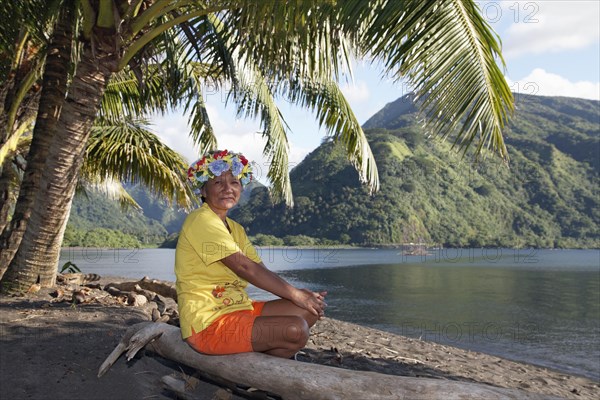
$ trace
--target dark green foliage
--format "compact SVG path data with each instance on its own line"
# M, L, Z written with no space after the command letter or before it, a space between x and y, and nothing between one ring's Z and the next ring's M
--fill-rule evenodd
M141 247L140 241L134 236L130 234L126 234L117 230L102 228L96 228L86 231L73 229L68 227L63 244L66 247L97 247L120 248L137 248Z
M505 135L511 158L510 168L491 157L472 165L468 155L464 159L450 150L451 143L425 138L410 100L406 97L389 104L365 123L366 133L378 163L381 181L381 191L373 196L368 196L366 189L359 185L357 174L345 159L343 150L329 141L323 143L292 171L291 176L296 203L293 209L271 203L266 190L254 191L250 201L232 212L232 217L244 225L252 235L264 234L277 236L302 235L344 243L369 244L392 244L421 241L452 246L473 246L598 247L600 236L597 227L600 220L597 194L600 127L600 109L598 101L518 95L516 115Z
M284 243L283 239L276 237L272 235L258 234L255 236L250 238L251 241L254 245L259 246L282 246L285 244Z
M74 199L68 224L64 239L63 246L104 247L139 247L143 245L156 245L163 242L167 238L168 233L161 221L146 216L144 212L132 209L124 210L114 201L108 200L102 195L92 192L86 196L78 196ZM144 199L140 197L141 203Z

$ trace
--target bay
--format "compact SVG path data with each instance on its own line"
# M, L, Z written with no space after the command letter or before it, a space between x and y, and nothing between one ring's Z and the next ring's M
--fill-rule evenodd
M267 266L298 286L329 291L327 316L407 336L501 356L509 359L526 362L600 380L600 250L478 249L439 249L423 256L405 256L400 249L319 249L265 247L258 250ZM174 249L63 249L60 265L68 261L75 263L82 271L138 279L145 276L174 282ZM257 299L271 299L271 295L251 286L250 295Z

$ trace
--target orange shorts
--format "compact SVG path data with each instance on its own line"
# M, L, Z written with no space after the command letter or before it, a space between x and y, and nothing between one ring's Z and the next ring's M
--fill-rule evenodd
M261 315L264 306L266 302L254 301L253 304L254 309L237 311L221 316L205 329L199 332L195 332L192 327L192 335L184 340L195 350L201 353L212 355L222 355L249 352L253 351L251 340L252 338L252 329L256 318Z

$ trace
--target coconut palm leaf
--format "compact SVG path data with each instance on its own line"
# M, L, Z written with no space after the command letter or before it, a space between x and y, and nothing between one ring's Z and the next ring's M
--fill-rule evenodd
M269 169L266 176L273 185L271 192L276 201L283 200L289 206L293 206L293 198L288 166L289 143L287 137L288 127L275 101L274 95L265 78L259 70L252 68L250 63L242 61L240 68L245 65L244 69L238 74L237 84L238 90L232 92L230 97L235 101L237 108L237 116L242 117L259 117L263 136L267 140L263 152L269 162Z
M513 108L513 97L497 62L504 66L498 38L480 14L475 2L466 0L438 1L405 1L401 2L383 1L374 2L373 9L368 12L361 8L362 1L351 0L343 3L343 8L355 18L362 18L368 27L362 32L361 47L363 54L384 62L386 73L397 79L406 78L414 88L419 106L425 116L426 126L433 134L445 137L455 134L454 145L464 150L478 137L477 154L484 148L490 149L506 160L508 156L501 133Z
M5 161L12 156L15 151L19 149L19 152L26 155L27 151L26 147L28 147L31 141L31 136L24 135L28 132L30 132L33 127L33 118L31 118L23 123L9 136L7 140L4 144L0 146L0 165L4 165Z
M217 148L217 139L213 127L212 127L204 99L203 87L206 81L206 73L209 71L201 64L197 63L193 63L186 68L189 73L188 83L186 86L186 94L183 98L185 99L184 106L184 113L189 113L190 116L188 120L190 128L189 134L194 142L199 146L199 153L203 154L209 151Z
M99 117L113 119L120 115L128 115L130 116L141 115L154 112L163 112L167 110L171 100L165 92L164 88L166 84L164 76L157 72L153 71L144 77L144 87L140 86L138 79L133 71L129 70L124 70L114 76L109 83L102 99L102 104ZM154 66L150 69L156 69Z
M232 89L228 93L227 102L231 101L235 103L238 117L260 118L263 137L267 140L263 152L269 161L269 168L267 177L272 184L271 192L276 201L283 200L289 206L293 206L293 198L291 184L289 177L288 164L289 145L287 137L288 128L275 101L271 85L254 63L252 59L246 59L235 54L227 54L232 49L227 42L220 46L220 51L224 53L224 58L231 63L226 69L232 73ZM220 19L212 15L206 18L212 25L212 30L216 36L227 40L224 30L224 26Z
M119 120L113 120L99 119L93 128L92 133L86 151L86 159L83 169L83 175L89 177L101 177L134 184L141 183L155 193L168 200L173 199L180 207L191 207L193 196L186 183L186 175L187 163L181 156L164 145L159 138L147 129L148 122L143 119L134 119L130 117L124 117Z
M338 85L335 81L330 80L325 82L318 82L311 85L294 83L290 88L289 99L296 104L313 109L317 116L319 124L326 127L330 136L337 142L341 142L346 150L348 158L359 174L359 179L369 187L372 194L379 190L379 181L377 165L367 139L356 117Z
M86 176L87 171L82 171L82 175L80 176L76 190L76 195L88 198L91 191L96 192L101 194L109 200L117 201L123 210L126 210L132 208L140 210L141 206L132 198L124 187L121 182L115 180L110 178L101 177L97 175Z
M351 161L357 167L362 181L368 182L372 190L377 190L379 184L377 170L370 149L358 122L336 83L329 77L340 69L338 63L327 59L332 53L325 51L322 58L308 57L309 63L304 71L289 71L285 73L304 77L296 80L287 79L288 84L281 84L275 79L265 79L266 73L261 68L265 55L261 53L257 59L253 58L257 52L250 53L236 47L238 38L233 36L236 30L226 30L227 24L232 24L232 18L224 22L212 15L207 17L213 24L215 34L228 42L220 48L232 53L227 59L233 61L232 69L235 73L233 81L234 88L229 93L228 99L233 99L237 106L238 116L245 117L260 117L263 133L267 141L264 152L270 162L268 177L273 184L272 193L276 198L283 199L289 205L293 204L292 194L288 168L288 156L289 150L287 136L288 127L275 103L276 93L285 93L287 100L316 110L320 124L327 126L333 137L345 144ZM284 32L283 36L288 35L288 42L298 41L296 35L305 38L310 26L319 27L316 37L308 41L308 45L322 44L326 50L332 47L329 37L333 36L329 25L323 30L323 19L313 13L308 24L296 20L297 28ZM269 12L281 12L292 15L289 2L285 7L276 3L263 3L262 6L269 8ZM334 35L338 38L337 47L333 54L349 55L348 40ZM274 42L263 42L268 58ZM303 51L298 45L290 52L299 54ZM258 21L249 19L244 24L252 24ZM290 64L300 65L299 58ZM298 35L298 29L301 25L303 34ZM273 72L270 66L266 71Z
M239 7L219 15L223 26L223 38L229 45L231 54L239 58L251 60L261 72L273 82L284 82L289 79L308 80L338 79L340 73L349 69L353 37L347 34L352 30L342 29L336 2L325 0L301 1L238 1Z

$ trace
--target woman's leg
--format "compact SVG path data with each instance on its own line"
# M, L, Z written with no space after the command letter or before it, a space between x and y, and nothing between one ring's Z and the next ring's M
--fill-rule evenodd
M266 302L261 312L261 316L298 316L304 319L307 323L310 328L318 321L318 316L313 314L302 308L297 306L289 300L284 299L275 300Z
M309 335L309 328L315 324L319 317L297 306L288 300L282 299L267 302L262 309L261 316L255 319L252 331L252 346L254 351L260 352L284 358L290 358L306 345Z

